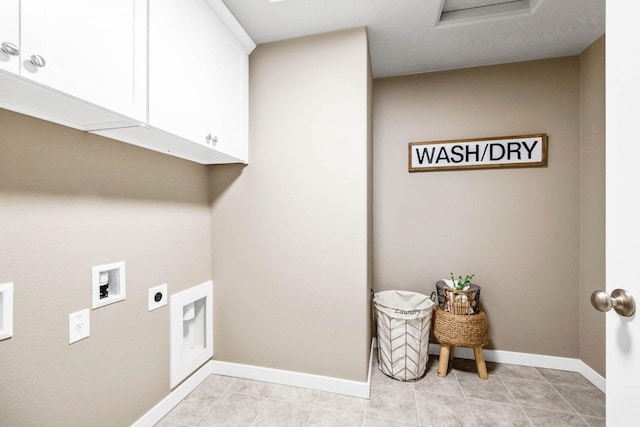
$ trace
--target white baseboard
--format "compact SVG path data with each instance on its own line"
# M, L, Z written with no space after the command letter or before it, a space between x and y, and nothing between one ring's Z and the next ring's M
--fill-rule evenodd
M606 393L606 379L581 360L578 360L578 367L577 372L579 372L593 384L604 393Z
M370 395L371 378L376 345L375 337L372 343L367 381L361 382L317 375L211 360L204 365L133 424L132 427L151 427L163 417L211 374L215 374L305 388L368 399ZM485 361L579 372L599 389L604 392L606 388L606 380L594 370L579 359L497 350L482 349ZM454 351L454 357L474 360L474 354L472 348L456 347ZM440 344L429 344L429 354L438 355L440 351Z
M174 389L163 399L151 409L135 422L130 427L150 427L158 422L199 385L212 373L212 366L210 361L202 366L181 384Z
M374 350L372 342L369 364L368 375L367 381L362 382L290 371L212 360L210 363L215 374L291 386L299 387L368 399L370 395L371 374Z
M599 389L604 392L606 388L606 380L594 370L579 359L517 352L483 349L483 354L485 361L500 363L511 364L576 372L580 373ZM461 347L455 347L454 356L460 358L474 360L473 348ZM431 343L429 346L429 353L435 355L440 354L440 345Z
M210 360L200 368L139 419L130 426L133 427L150 427L158 422L211 374L223 375L241 378L312 389L362 398L369 399L374 352L374 345L372 341L368 371L367 382L362 382L282 370Z

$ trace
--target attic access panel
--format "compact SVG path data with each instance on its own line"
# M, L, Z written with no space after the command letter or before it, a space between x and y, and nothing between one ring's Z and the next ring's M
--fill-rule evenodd
M509 15L527 13L531 13L533 8L543 0L443 0L442 8L438 24L446 24L473 20L474 21L491 18L502 15Z

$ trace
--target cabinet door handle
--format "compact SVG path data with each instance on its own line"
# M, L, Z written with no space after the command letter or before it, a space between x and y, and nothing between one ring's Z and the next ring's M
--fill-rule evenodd
M46 62L42 56L38 55L32 55L30 58L30 63L37 67L44 67L46 64Z
M2 42L1 46L1 50L5 53L12 56L16 56L19 55L20 51L16 45L12 43L8 42Z
M216 145L218 141L218 137L217 136L213 136L210 134L209 133L206 137L206 143L214 146Z

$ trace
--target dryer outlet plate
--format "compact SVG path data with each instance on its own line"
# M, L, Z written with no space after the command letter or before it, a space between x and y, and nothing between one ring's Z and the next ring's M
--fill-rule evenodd
M148 298L148 311L152 311L161 307L167 305L168 293L167 284L163 284L149 289Z

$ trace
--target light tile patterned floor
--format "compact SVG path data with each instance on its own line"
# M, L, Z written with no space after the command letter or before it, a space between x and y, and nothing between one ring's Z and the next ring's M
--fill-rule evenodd
M156 427L249 426L397 427L416 426L605 426L605 395L581 375L577 373L504 364L488 363L489 380L481 380L477 375L474 361L455 359L446 378L437 377L437 356L430 356L426 375L421 381L402 383L382 374L375 363L372 378L371 398L368 400L299 388L213 375L206 380L158 423Z

